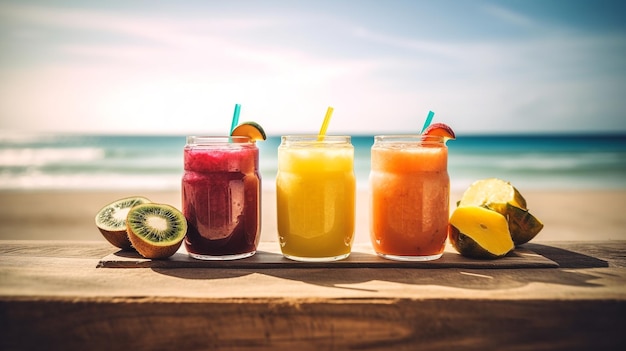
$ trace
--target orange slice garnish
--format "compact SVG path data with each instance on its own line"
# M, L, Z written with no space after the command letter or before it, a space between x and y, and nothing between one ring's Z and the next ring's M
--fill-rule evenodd
M454 140L456 137L454 132L451 127L443 123L435 123L427 127L422 134L427 135L440 136L447 140Z
M249 137L252 141L266 140L266 135L263 129L258 123L254 122L244 122L235 127L231 133L231 136L242 136Z

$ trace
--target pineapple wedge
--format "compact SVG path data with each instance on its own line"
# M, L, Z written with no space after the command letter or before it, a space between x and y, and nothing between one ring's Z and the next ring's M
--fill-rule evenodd
M480 206L466 206L464 207L458 207L452 214L448 228L448 232L451 244L461 255L472 258L485 259L496 259L504 256L514 249L515 246L512 240L509 230L507 221L505 217L499 213Z
M519 191L508 182L497 178L489 178L474 182L464 193L461 199L457 205L462 206L472 205L477 206L487 206L502 213L499 209L505 209L507 203L522 209L527 209L527 205L526 201Z
M474 182L464 193L461 199L456 205L460 207L471 206L481 206L497 212L504 216L507 220L509 227L510 234L516 247L531 240L540 232L543 227L542 223L528 211L527 205L526 201L519 191L509 182L496 178L489 178Z

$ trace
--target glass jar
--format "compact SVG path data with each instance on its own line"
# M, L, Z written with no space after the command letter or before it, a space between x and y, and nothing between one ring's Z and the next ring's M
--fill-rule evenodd
M349 136L292 135L294 136L283 136L278 151L278 172L276 181L277 195L277 214L279 241L283 255L288 258L301 261L330 261L343 259L349 256L354 238L356 178L354 172L354 149Z
M188 222L188 232L184 240L185 246L191 257L206 260L228 260L244 258L255 254L260 237L261 199L261 179L259 171L259 152L254 141L246 137L229 137L189 136L184 151L184 174L182 180L182 204L183 212Z
M370 232L371 242L376 253L382 257L395 260L419 260L423 261L437 259L442 255L447 237L449 214L450 181L447 169L448 151L443 137L437 136L409 135L391 135L387 136L375 136L374 144L371 149L370 193Z

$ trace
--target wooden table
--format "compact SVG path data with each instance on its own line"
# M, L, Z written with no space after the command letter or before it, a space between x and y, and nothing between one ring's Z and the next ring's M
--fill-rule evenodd
M557 263L559 268L501 269L446 268L273 267L267 268L97 268L101 259L117 250L105 242L24 241L0 241L0 349L81 349L168 349L185 350L208 349L328 350L359 349L427 350L456 348L522 350L626 349L626 241L582 242L547 242L529 243L525 247Z

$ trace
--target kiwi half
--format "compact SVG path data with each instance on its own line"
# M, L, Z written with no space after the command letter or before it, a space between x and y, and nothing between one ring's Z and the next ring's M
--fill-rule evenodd
M131 243L127 236L126 219L128 213L131 208L139 204L150 203L151 201L145 197L135 196L120 199L108 204L98 211L95 217L95 223L104 238L113 245L123 250L128 250L132 249Z
M143 257L153 259L163 259L171 256L178 250L187 231L187 222L183 214L175 208L165 204L148 203L135 206L129 210L126 220L128 238L129 238L133 246Z

